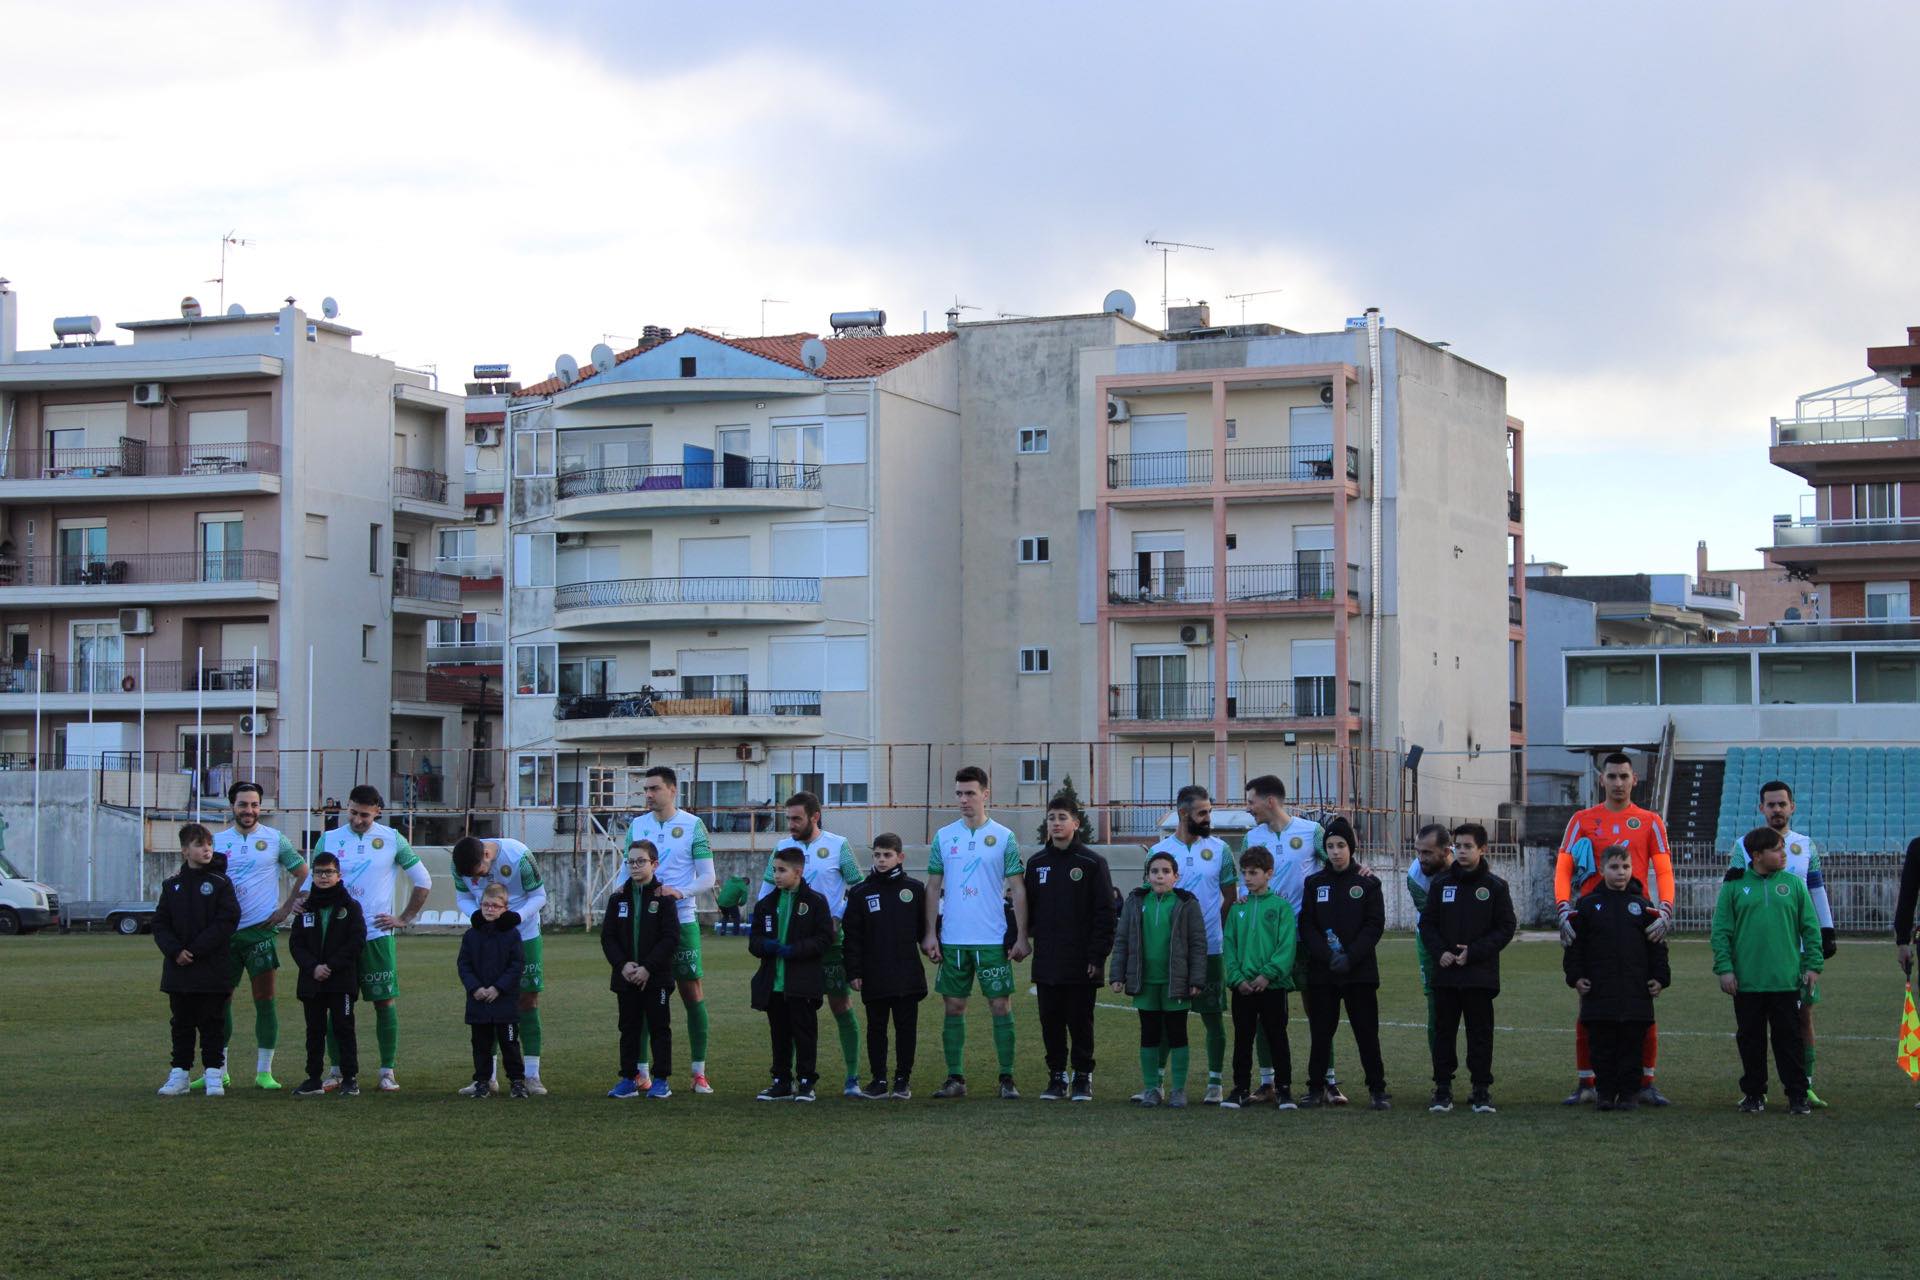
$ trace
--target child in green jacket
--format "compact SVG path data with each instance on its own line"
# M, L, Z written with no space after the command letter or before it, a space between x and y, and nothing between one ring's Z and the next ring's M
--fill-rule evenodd
M1291 1065L1287 1028L1287 992L1291 985L1297 942L1296 916L1290 902L1270 889L1275 864L1270 850L1253 845L1238 860L1248 896L1231 906L1224 931L1223 967L1225 984L1230 992L1233 1027L1233 1090L1221 1103L1223 1109L1238 1109L1248 1103L1256 1026L1265 1039L1277 1082L1276 1104L1279 1111L1297 1108L1290 1091Z
M1165 1105L1176 1108L1187 1106L1185 1083L1189 1068L1188 1012L1207 981L1206 925L1196 896L1177 887L1179 868L1172 855L1160 851L1148 858L1147 885L1134 889L1122 909L1109 962L1109 976L1113 991L1133 996L1141 1027L1140 1050L1143 1089L1133 1100L1144 1108L1162 1105L1161 1050L1167 1048L1169 1060Z
M746 877L733 874L722 884L716 895L716 904L720 912L720 918L715 930L719 934L738 934L744 932L744 923L741 916L741 908L746 904L750 890Z
M1743 1067L1741 1112L1763 1112L1767 1077L1766 1048L1770 1030L1777 1069L1788 1096L1791 1115L1810 1114L1798 1009L1801 992L1812 993L1823 962L1819 923L1806 882L1785 870L1786 852L1781 834L1767 826L1750 831L1743 842L1751 861L1742 873L1723 882L1714 912L1711 937L1715 968L1722 990L1733 997L1736 1017L1736 1039Z

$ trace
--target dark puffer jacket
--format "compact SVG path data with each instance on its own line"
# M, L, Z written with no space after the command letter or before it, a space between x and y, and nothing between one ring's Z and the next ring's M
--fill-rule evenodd
M169 993L227 994L232 988L229 957L232 937L238 927L239 906L233 886L222 870L224 861L216 859L215 863L198 869L184 863L177 874L163 882L152 923L152 936L163 956L162 991ZM192 954L192 963L182 965L176 961L182 950Z
M520 916L509 909L490 924L479 910L472 914L470 931L463 937L457 961L457 968L467 995L465 1022L470 1025L487 1023L500 1024L516 1022L519 1018L518 999L524 964L524 950L518 931ZM498 997L490 1003L474 999L473 992L484 987L497 987Z
M1655 1004L1646 984L1655 979L1664 989L1671 981L1667 945L1647 939L1645 929L1656 917L1657 907L1644 896L1636 880L1623 890L1611 890L1603 885L1579 900L1575 911L1575 941L1563 952L1563 968L1569 987L1585 978L1591 989L1580 999L1582 1021L1653 1021Z

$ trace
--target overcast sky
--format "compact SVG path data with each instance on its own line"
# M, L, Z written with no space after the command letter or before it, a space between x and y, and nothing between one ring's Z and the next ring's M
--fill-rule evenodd
M1715 568L1755 566L1774 511L1798 510L1799 483L1766 464L1769 415L1790 415L1796 394L1865 375L1864 347L1895 342L1920 316L1920 180L1913 164L1920 6L1832 3L1474 4L844 4L208 5L0 3L8 65L0 80L0 271L22 296L22 345L48 339L53 315L91 311L113 321L172 314L187 292L214 304L222 232L254 241L228 259L226 298L259 309L336 295L364 350L438 368L456 386L474 361L509 360L526 381L648 323L759 333L764 296L768 331L823 330L830 310L884 306L896 332L934 325L957 298L969 317L1094 310L1107 289L1125 286L1158 318L1161 262L1147 236L1214 246L1172 258L1170 292L1239 319L1231 293L1283 290L1247 300L1246 318L1322 330L1377 304L1388 321L1508 376L1509 410L1529 423L1529 551L1585 572L1691 571L1695 539L1711 542Z

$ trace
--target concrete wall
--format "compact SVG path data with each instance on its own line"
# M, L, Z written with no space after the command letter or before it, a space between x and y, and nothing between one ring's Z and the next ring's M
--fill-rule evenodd
M7 858L22 873L51 885L65 902L151 897L159 881L149 876L142 882L139 821L134 813L97 804L93 774L82 771L49 771L40 773L36 836L35 780L32 772L0 772L0 817L6 821L5 842Z
M1563 651L1569 648L1590 647L1597 643L1596 606L1591 602L1542 591L1529 591L1526 608L1527 630L1526 700L1530 741L1526 751L1531 803L1558 803L1583 799L1590 791L1591 762L1587 754L1565 749L1565 701ZM1569 783L1576 788L1570 795L1565 788Z

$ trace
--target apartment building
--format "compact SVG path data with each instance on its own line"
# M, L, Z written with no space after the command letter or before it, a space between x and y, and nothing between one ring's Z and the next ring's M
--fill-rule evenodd
M802 333L755 339L650 329L640 345L619 354L602 348L585 371L565 360L557 377L527 388L506 411L508 458L505 738L512 762L507 801L516 808L637 808L642 768L668 763L690 775L683 803L699 811L770 801L804 785L833 803L866 804L875 742L926 741L957 726L961 690L939 673L961 631L959 559L953 554L962 498L953 334L886 335L871 315L824 341ZM723 837L736 819L713 823Z
M432 389L430 378L352 349L357 330L298 308L207 316L188 298L177 317L121 322L122 339L103 339L93 316L60 321L48 348L23 349L18 336L18 296L0 286L0 628L0 751L86 765L146 756L151 770L210 797L257 760L277 799L299 804L298 779L277 777L278 753L307 745L378 751L408 742L441 749L458 733L459 710L393 683L394 670L423 671L426 623L458 614L458 582L433 573L430 530L465 513L458 470L460 399ZM393 699L358 696L367 688L393 689Z

